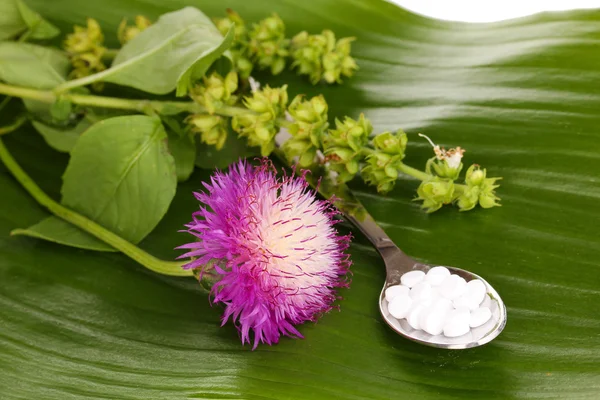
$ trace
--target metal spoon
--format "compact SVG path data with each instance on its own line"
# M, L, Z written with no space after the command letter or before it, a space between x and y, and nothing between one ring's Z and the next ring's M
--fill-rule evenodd
M491 285L478 275L458 268L446 266L451 273L459 275L467 281L479 278L486 285L487 293L482 305L489 308L492 313L491 319L481 326L471 329L469 333L459 337L451 338L446 337L442 334L433 336L421 330L414 330L405 319L398 320L390 315L387 309L387 302L384 294L386 289L391 286L400 284L400 277L405 273L412 270L420 270L426 272L434 265L423 264L411 258L401 251L366 211L357 218L356 214L349 214L344 211L344 216L356 226L371 241L383 258L386 268L387 276L379 298L379 308L384 320L394 331L411 340L429 346L450 349L462 349L476 347L487 343L497 337L506 325L507 315L505 305L498 294Z

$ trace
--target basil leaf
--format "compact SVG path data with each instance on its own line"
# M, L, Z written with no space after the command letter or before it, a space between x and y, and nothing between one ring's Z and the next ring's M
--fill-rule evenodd
M98 122L81 135L71 153L71 158L63 176L62 203L93 220L133 243L138 243L155 227L165 214L174 196L177 182L173 157L168 153L165 130L157 117L136 115L111 118Z
M142 32L123 46L113 61L111 68L85 79L85 84L99 81L103 81L131 87L154 94L167 94L177 89L177 95L184 95L192 81L202 76L211 64L227 50L233 38L232 31L224 38L208 17L194 7L187 7L180 10L162 15L157 22Z

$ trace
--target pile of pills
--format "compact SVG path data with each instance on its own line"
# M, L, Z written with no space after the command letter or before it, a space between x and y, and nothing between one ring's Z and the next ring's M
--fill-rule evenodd
M427 273L416 270L408 272L401 276L401 285L389 286L385 291L385 298L388 303L387 307L390 314L398 320L405 319L414 330L422 330L432 335L442 334L447 337L457 337L467 334L471 328L475 328L484 324L490 319L492 314L490 308L481 306L487 291L483 281L476 279L467 282L460 276L453 274L445 267L433 267Z

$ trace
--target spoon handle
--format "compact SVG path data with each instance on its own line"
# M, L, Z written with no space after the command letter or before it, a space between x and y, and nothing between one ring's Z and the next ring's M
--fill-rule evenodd
M322 179L318 188L320 194L327 198L334 198L334 205L343 213L344 217L357 227L372 243L380 253L382 249L397 248L394 243L368 212L361 202L356 198L347 185L333 182L331 179L323 178Z

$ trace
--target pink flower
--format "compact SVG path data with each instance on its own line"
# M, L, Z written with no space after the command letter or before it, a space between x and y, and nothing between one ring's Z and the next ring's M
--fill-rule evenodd
M180 257L195 257L184 268L193 269L202 268L210 260L216 261L214 269L220 276L212 289L213 303L224 303L223 325L231 318L240 332L242 343L251 342L251 330L255 349L259 342L270 344L277 343L281 335L303 337L294 326L309 321L316 321L320 315L331 310L337 297L336 289L348 286L347 274L350 265L349 256L344 253L349 244L350 236L340 236L334 227L337 212L330 202L318 200L305 179L304 175L277 177L275 168L266 160L260 167L253 167L242 161L231 166L227 173L215 172L209 184L205 184L206 192L193 194L202 204L201 209L193 214L193 221L186 225L188 232L197 237L197 241L181 246L190 251Z

